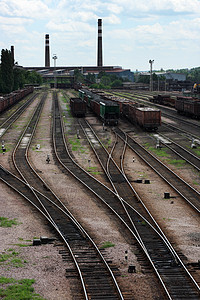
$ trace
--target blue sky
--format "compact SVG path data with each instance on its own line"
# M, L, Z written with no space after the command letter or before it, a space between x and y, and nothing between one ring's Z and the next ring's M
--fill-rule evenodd
M50 55L58 54L57 66L80 66L84 65L91 66L97 64L97 19L102 17L103 27L103 65L121 66L133 70L149 70L149 59L154 59L153 69L170 69L191 68L200 66L200 0L87 0L83 1L78 0L0 0L0 49L9 49L12 44L15 48L15 60L22 66L44 66L44 39L47 32L50 36ZM50 63L53 67L53 59Z

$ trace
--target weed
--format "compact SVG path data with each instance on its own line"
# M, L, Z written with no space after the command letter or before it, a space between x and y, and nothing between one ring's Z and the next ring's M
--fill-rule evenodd
M105 242L101 245L100 249L105 249L106 248L113 247L116 245L108 241L106 242Z
M13 267L20 268L18 267L23 267L23 264L21 259L19 258L14 258L12 259L11 259L10 263Z
M195 181L193 181L194 186L195 185L198 185L199 183Z
M24 239L19 237L18 240L21 241L31 242L33 240L27 239L29 240L24 240Z
M33 245L31 244L24 244L16 243L18 244L13 244L20 247L28 247Z
M200 150L196 149L194 149L195 154L199 156L200 156Z
M16 221L16 218L12 219L9 219L4 217L0 217L0 227L12 227L12 225L16 225L20 224Z
M178 167L182 167L186 162L185 160L181 160L180 158L180 160L174 159L167 159L166 162L170 164L174 165Z
M169 157L170 155L164 150L166 149L157 149L151 146L150 145L149 150L155 154L160 157Z
M1 289L0 287L0 297L6 300L16 299L15 300L29 299L46 300L34 292L34 288L32 286L35 282L35 280L33 279L26 279L16 280L12 278L10 278L0 277L0 283L2 287ZM9 284L8 285L8 286L5 285Z
M0 254L0 263L4 264L6 261L6 265L9 265L13 267L20 268L18 267L23 267L23 264L22 259L17 257L19 254L19 252L17 252L14 250L11 252L12 249L8 249L7 252L7 253ZM26 262L25 260L24 263Z

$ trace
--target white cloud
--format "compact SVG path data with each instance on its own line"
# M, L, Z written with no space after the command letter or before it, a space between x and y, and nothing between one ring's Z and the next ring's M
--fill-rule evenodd
M108 3L107 6L108 11L110 11L115 14L119 14L123 11L123 7L121 5L117 5L113 3Z
M134 14L139 12L141 14L150 13L155 14L166 13L166 14L171 12L178 13L191 13L198 14L200 11L200 4L199 0L189 0L191 1L185 0L153 0L149 1L145 0L139 0L141 1L135 0L130 1L128 0L112 0L112 2L117 3L124 8L124 13L128 8L128 12L132 11L133 13Z
M70 20L66 21L68 22L57 23L53 21L49 21L46 25L46 28L53 31L70 32L86 32L86 33L94 31L94 30L89 24L82 22L78 22Z
M24 18L18 18L4 17L0 16L0 24L14 25L18 26L16 25L28 24L26 23L30 24L33 23L33 20Z
M1 14L17 17L18 16L25 16L23 17L31 16L31 18L43 18L49 16L51 11L46 4L42 3L44 2L40 0L12 0L6 1L8 0L2 0L1 3Z

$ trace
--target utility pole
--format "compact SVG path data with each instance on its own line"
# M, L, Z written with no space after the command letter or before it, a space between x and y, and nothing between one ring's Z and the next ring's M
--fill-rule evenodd
M152 93L153 89L153 84L152 71L152 66L154 62L154 60L149 60L150 66L150 90Z
M57 55L55 54L54 53L52 58L54 61L54 87L55 89L57 85L56 84L56 65Z

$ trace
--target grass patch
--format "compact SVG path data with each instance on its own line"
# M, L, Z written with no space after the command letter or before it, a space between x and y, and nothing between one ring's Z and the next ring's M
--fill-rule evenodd
M27 263L27 261L22 259L18 257L19 253L14 250L10 248L11 249L8 249L6 253L4 253L0 254L0 264L4 265L8 265L12 267L19 268L24 266L24 263Z
M90 173L94 175L98 175L103 174L101 172L97 171L93 171Z
M24 240L24 239L19 237L18 240L21 241L31 242L33 240L27 239L29 240Z
M199 183L195 181L193 181L194 186L195 185L198 185Z
M100 175L101 173L102 172L96 171L96 168L98 167L88 167L87 171L94 175Z
M35 279L26 279L16 280L12 278L10 278L0 277L0 286L1 284L0 293L0 297L4 299L5 300L20 300L25 299L29 300L33 299L42 300L46 300L34 292L34 288L31 286L35 283Z
M62 96L60 97L62 102L67 103L67 100L65 96Z
M81 153L85 153L85 150L83 146L81 145L80 141L81 140L76 138L72 139L69 138L68 140L69 142L72 146L72 151L80 151Z
M180 160L172 159L166 159L166 162L169 164L171 164L177 167L181 167L187 162L185 160L181 160L180 158Z
M15 244L12 244L20 247L28 247L33 245L31 244L24 244L19 243Z
M110 242L111 241L107 241L105 242L101 245L100 249L105 249L106 248L113 247L116 245Z
M0 217L0 227L12 227L12 225L17 225L19 224L16 219L17 218L11 219L9 219L4 217Z
M164 150L166 149L160 148L162 149L157 149L151 146L147 149L150 151L157 155L157 156L162 157L169 157L170 155Z
M200 150L196 149L193 149L196 155L199 156L200 156Z

